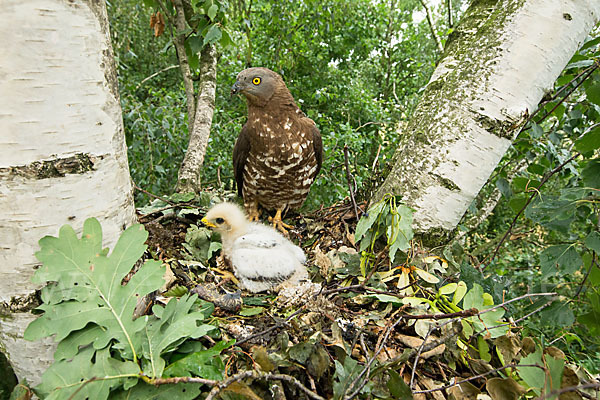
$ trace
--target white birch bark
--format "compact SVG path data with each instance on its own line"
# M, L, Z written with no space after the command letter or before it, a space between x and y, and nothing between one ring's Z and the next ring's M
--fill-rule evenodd
M385 193L400 195L404 202L415 209L414 229L432 239L445 237L455 228L468 207L499 162L526 119L534 110L598 20L600 13L600 1L575 0L500 0L495 2L474 2L446 44L446 50L404 132L398 132L402 137L394 158L391 172L375 195L374 200L380 199Z
M177 191L181 192L196 192L200 190L202 168L209 139L215 104L216 80L216 70L217 58L215 45L210 44L205 46L200 55L200 82L198 90L198 95L193 126L190 136L188 147L178 175Z
M36 302L33 293L40 288L29 281L38 262L33 254L39 249L38 240L46 235L57 235L59 227L67 223L80 232L85 218L97 217L103 228L105 246L113 246L124 228L135 222L135 215L113 56L104 1L84 0L3 0L0 14L3 22L0 26L0 210L0 349L7 355L20 381L24 378L32 385L39 383L42 372L52 360L54 348L50 341L27 342L22 338L24 329L34 316L29 312Z

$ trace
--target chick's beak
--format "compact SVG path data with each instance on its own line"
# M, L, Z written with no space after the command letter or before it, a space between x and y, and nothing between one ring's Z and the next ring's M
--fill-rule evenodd
M217 228L215 227L217 226L207 220L207 218L206 217L201 220L201 221L205 226L213 228Z

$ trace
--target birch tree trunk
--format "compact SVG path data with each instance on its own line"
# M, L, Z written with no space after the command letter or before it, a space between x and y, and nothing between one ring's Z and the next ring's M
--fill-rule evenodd
M190 136L188 147L178 175L177 191L182 192L194 192L199 191L201 184L201 173L209 137L215 105L216 79L216 67L217 61L215 45L209 44L204 47L201 53L200 60L200 82L199 86L193 126Z
M400 195L404 202L415 209L414 228L431 244L442 241L452 232L471 203L493 171L528 117L536 108L545 92L549 90L574 53L597 22L600 14L600 1L576 0L501 0L473 2L447 43L444 55L428 84L405 132L400 132L400 144L392 161L392 170L372 200L377 200L387 193Z
M0 26L0 133L0 348L8 358L20 381L26 378L31 385L39 384L41 375L53 359L54 346L51 340L28 342L23 339L24 329L34 317L30 311L37 306L36 290L40 288L29 280L38 262L33 254L39 249L38 240L46 235L56 235L60 226L67 223L80 231L85 219L93 216L99 219L103 227L105 246L113 246L124 228L136 222L114 62L104 1L94 0L4 0L0 9L3 22Z

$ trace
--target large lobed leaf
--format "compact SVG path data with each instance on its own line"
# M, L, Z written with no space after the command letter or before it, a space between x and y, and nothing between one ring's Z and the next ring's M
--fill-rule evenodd
M157 388L140 380L142 372L153 378L162 378L166 363L163 356L176 350L188 339L200 337L214 330L214 326L202 323L211 313L214 308L211 303L201 302L197 304L197 295L185 295L180 300L172 299L165 307L153 306L154 315L133 319L134 309L140 297L162 287L164 270L159 262L152 260L147 262L123 285L122 281L146 249L144 243L148 235L140 224L125 230L109 257L107 249L101 249L102 233L98 220L88 219L84 224L82 238L78 238L70 226L62 226L57 237L46 237L40 240L41 249L36 255L43 264L34 277L35 283L51 282L43 291L43 315L29 325L25 333L26 338L32 340L51 335L59 342L55 355L55 362L42 377L42 383L35 390L42 397L52 399L69 398L75 394L77 398L100 399L114 398L145 399L196 398L200 392L200 385L164 385ZM233 343L227 343L196 354L201 360L203 355L212 379L221 378L222 362L218 356L222 349ZM204 370L192 371L184 361L177 366L186 376L202 374Z
M133 342L133 335L143 328L147 318L132 319L133 312L139 298L161 287L164 282L162 277L164 272L160 262L152 260L145 263L125 286L120 283L144 252L147 233L141 225L135 225L124 231L110 256L101 247L102 235L100 225L96 219L85 220L82 238L78 240L73 229L69 226L64 226L60 229L58 238L46 237L40 240L41 249L36 255L43 265L35 274L33 280L40 283L51 281L55 282L48 290L44 289L46 303L39 308L46 312L29 325L25 333L26 339L35 340L45 336L56 335L55 339L60 342L72 332L83 328L91 323L105 329L99 330L94 338L94 347L98 349L107 346L111 340L116 340L115 348L121 349L125 357L129 358L140 350L142 344Z

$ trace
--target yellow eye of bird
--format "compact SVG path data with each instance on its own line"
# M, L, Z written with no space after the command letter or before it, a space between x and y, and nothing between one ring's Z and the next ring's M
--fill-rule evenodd
M252 81L254 85L259 85L261 81L262 80L258 77L254 77Z

